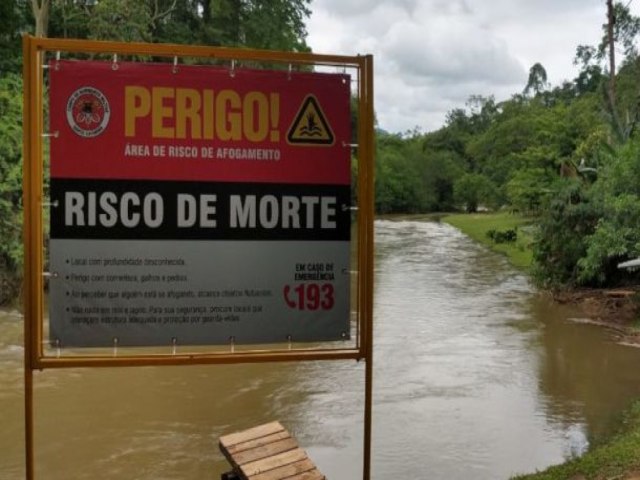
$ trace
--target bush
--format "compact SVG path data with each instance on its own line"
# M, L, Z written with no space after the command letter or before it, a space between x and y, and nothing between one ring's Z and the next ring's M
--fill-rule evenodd
M507 229L503 231L498 231L494 229L491 229L486 232L487 237L491 239L494 243L499 244L509 243L513 243L518 239L517 229Z

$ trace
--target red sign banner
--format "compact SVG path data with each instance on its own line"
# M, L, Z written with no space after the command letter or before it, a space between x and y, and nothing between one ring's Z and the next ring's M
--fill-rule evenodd
M51 176L70 178L110 178L276 182L280 183L349 184L350 133L349 114L350 79L349 75L222 68L160 64L59 61L51 75L51 129L60 135L51 147L55 162L51 166Z
M50 264L59 276L51 283L50 332L52 343L65 346L147 345L237 343L332 340L349 338L350 206L350 76L335 74L125 62L55 61L50 67L50 129L58 133L51 143L51 235Z

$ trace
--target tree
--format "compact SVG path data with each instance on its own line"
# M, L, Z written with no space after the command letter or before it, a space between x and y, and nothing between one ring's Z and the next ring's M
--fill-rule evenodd
M30 6L23 2L10 1L0 2L0 76L7 72L12 72L19 73L21 64L21 31L26 31L29 23L28 15Z
M375 203L376 211L380 213L390 213L394 212L411 213L425 211L429 202L429 191L425 189L421 179L421 161L423 157L420 147L421 143L419 138L403 138L397 135L379 133L377 141L375 190Z
M551 200L544 213L539 220L533 247L533 253L534 263L532 271L534 278L539 285L548 288L578 285L578 262L585 254L587 250L587 237L593 233L601 214L597 204L592 202L584 185L579 179L567 178L558 181L550 195Z
M587 285L616 285L629 275L624 271L617 268L617 264L623 261L640 256L640 211L640 197L635 194L627 193L615 196L607 196L604 204L602 217L598 220L594 232L584 240L587 246L585 254L577 261L578 271L577 279L579 283Z
M613 152L609 159L599 167L598 178L593 185L591 195L592 202L599 206L600 215L593 231L586 239L586 251L578 261L578 281L584 284L595 285L613 285L624 281L628 276L627 272L618 269L617 264L622 261L640 256L640 194L640 186L637 181L640 176L640 139L635 138Z
M49 21L49 17L51 0L31 0L31 4L33 16L35 21L35 37L45 37L47 36Z
M525 168L518 170L506 185L507 197L512 207L526 214L534 214L538 213L541 207L546 204L551 192L551 185L557 177L553 176L549 171L539 167Z
M422 187L425 191L426 195L426 209L433 211L449 211L455 209L454 187L455 181L465 173L465 162L456 152L443 150L435 151L426 150L422 155L420 169L422 181Z
M236 39L242 41L242 45L256 48L280 50L306 51L310 50L305 41L307 33L304 21L311 13L308 7L310 0L263 0L251 2L242 2L244 8L240 9L239 15L241 20L240 38Z
M580 71L574 81L578 95L590 92L596 92L604 80L603 69L598 63L598 53L595 47L584 45L579 45L576 50L573 64L580 67Z
M634 57L638 55L636 44L636 38L640 32L640 18L632 15L629 6L629 2L622 3L620 2L613 3L612 0L607 0L607 23L603 24L603 36L598 48L597 54L600 59L604 59L608 54L611 55L611 45L617 43L623 47L623 51L626 57ZM614 61L609 73L615 73L615 56Z
M148 42L152 40L151 30L152 24L152 12L148 2L136 0L101 0L91 9L92 25L88 36L92 39L132 42Z
M552 109L538 101L522 102L516 99L502 103L502 111L485 131L475 136L468 142L467 155L472 158L477 171L484 174L495 184L500 187L505 185L510 179L514 172L522 168L540 166L553 169L558 164L565 141L566 129L562 122L564 118L564 108L561 104ZM545 163L540 165L534 165L533 162Z
M310 16L309 0L200 0L195 2L197 6L196 10L200 18L199 38L197 43L212 45L233 46L243 46L255 48L294 51L309 51L306 41L306 33L305 19Z
M534 95L538 95L546 89L548 85L547 80L547 73L544 67L539 63L535 63L530 69L527 84L523 92L525 95L529 95L532 91Z
M576 88L580 94L597 91L601 89L604 97L603 106L607 114L612 133L618 143L625 143L629 138L629 132L635 128L636 121L639 114L638 102L634 101L634 107L631 112L628 108L621 108L620 85L618 85L620 76L616 71L616 46L621 46L625 57L622 70L638 63L637 38L640 33L640 17L633 16L629 9L629 1L625 4L618 2L614 4L612 0L607 0L607 22L602 25L603 31L602 39L598 46L578 45L573 64L581 66L580 72L575 80ZM604 73L608 62L608 76ZM607 56L609 61L605 62Z
M495 186L486 176L472 173L467 173L458 179L454 185L454 197L460 204L464 205L465 210L469 213L476 212L481 203L490 204L493 202Z
M104 39L126 41L139 41L196 44L216 46L237 46L290 51L309 51L306 41L306 20L310 14L309 6L310 0L98 0L87 1L66 0L31 0L39 5L51 4L49 31L53 37Z
M0 279L0 304L14 299L19 287L19 281L21 277L23 257L22 250L22 157L21 153L22 145L22 84L21 77L16 74L10 73L0 77L0 180L0 240L0 277L6 277Z

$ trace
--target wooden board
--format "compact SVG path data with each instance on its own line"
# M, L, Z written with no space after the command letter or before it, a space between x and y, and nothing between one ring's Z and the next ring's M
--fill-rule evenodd
M220 443L226 447L272 434L284 431L286 430L279 422L275 421L239 432L234 433L223 436L220 439Z
M325 476L320 473L304 451L298 447L297 442L279 422L272 422L242 431L222 436L219 443L220 449L233 467L243 480L324 480Z

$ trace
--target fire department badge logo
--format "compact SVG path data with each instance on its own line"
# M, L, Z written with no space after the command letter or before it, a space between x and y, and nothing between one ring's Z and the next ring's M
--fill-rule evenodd
M75 91L69 98L66 107L66 114L68 123L72 130L78 135L85 138L91 138L100 135L106 128L109 122L110 116L110 107L107 99L101 91L92 87L83 87Z

